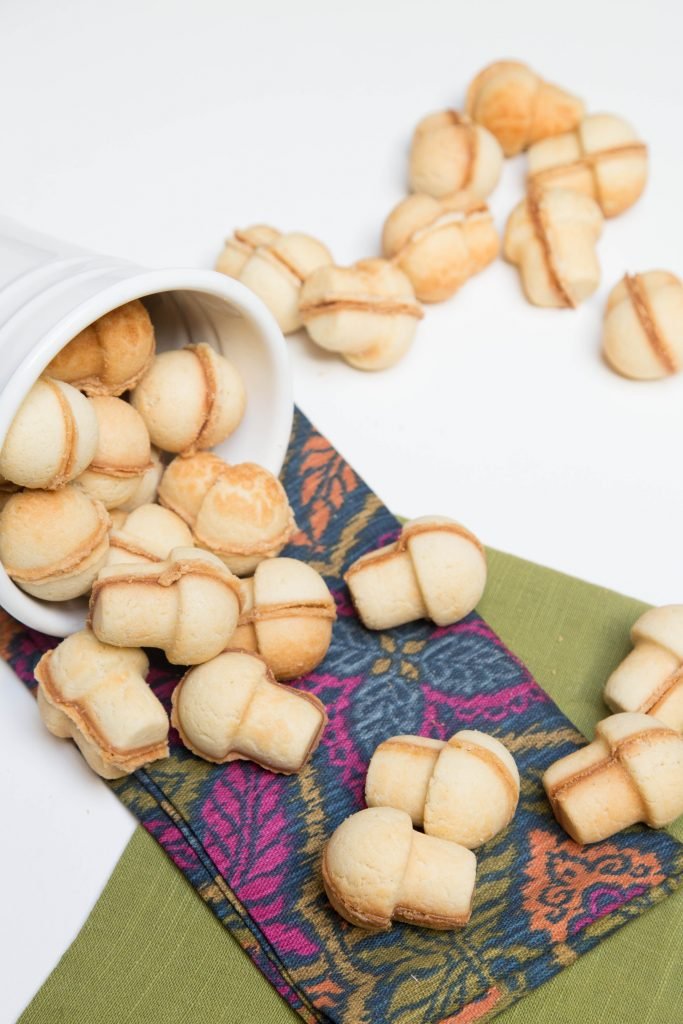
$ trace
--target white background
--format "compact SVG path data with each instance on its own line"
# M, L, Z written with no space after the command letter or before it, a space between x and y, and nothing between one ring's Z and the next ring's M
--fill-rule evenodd
M604 367L599 354L601 315L608 289L625 272L661 267L683 273L681 81L682 6L675 2L441 2L269 0L122 0L109 4L68 0L1 0L0 16L0 210L37 229L144 263L211 266L229 230L258 221L320 235L340 263L376 253L383 218L405 191L407 149L413 125L429 111L462 104L467 83L480 66L500 57L519 57L585 98L592 110L617 112L631 120L651 147L652 173L645 196L631 211L607 225L599 249L604 281L598 294L578 311L541 311L526 304L514 269L499 261L449 302L429 309L410 354L392 371L364 376L298 338L290 340L297 401L393 509L412 516L436 511L456 516L494 546L657 603L682 600L682 504L683 376L654 384L626 383ZM45 734L33 703L7 670L0 680L4 743L0 788L4 824L0 854L0 1022L12 1022L76 933L128 839L134 822L102 784L88 773L75 750ZM509 162L491 204L500 228L523 190L524 158Z

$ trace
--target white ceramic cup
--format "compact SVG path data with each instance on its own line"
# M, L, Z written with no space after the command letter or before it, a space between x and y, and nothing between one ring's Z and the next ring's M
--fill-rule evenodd
M284 460L291 429L293 405L288 353L281 330L263 303L241 283L212 271L197 269L147 269L121 259L94 254L70 244L37 233L0 216L0 447L22 401L47 364L74 336L105 313L129 301L142 298L154 323L158 351L206 341L225 355L240 370L248 394L245 417L234 435L213 450L229 462L253 461L278 474ZM48 603L27 595L12 582L0 564L0 605L23 624L55 636L65 636L83 627L87 612L87 600Z

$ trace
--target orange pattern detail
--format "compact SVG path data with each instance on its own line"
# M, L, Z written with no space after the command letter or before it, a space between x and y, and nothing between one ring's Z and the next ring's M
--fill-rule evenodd
M524 908L530 915L532 930L545 930L554 942L563 942L568 938L571 922L582 914L584 907L584 896L590 885L614 886L623 892L629 885L649 887L662 883L666 877L655 854L617 846L606 841L592 846L580 846L567 837L561 837L537 828L530 833L530 858L525 867L526 881L522 890Z
M310 986L309 990L312 995L312 1003L317 1007L334 1007L336 1004L336 997L342 992L342 988L330 979L326 979L314 985Z
M333 513L341 509L347 495L356 490L358 483L357 477L351 468L325 439L317 435L311 435L304 445L300 472L303 477L301 488L301 504L307 507L310 532L315 542L321 538L329 525Z
M493 987L487 991L483 997L467 1005L458 1013L442 1020L439 1024L472 1024L487 1014L496 1007L501 997L500 989Z

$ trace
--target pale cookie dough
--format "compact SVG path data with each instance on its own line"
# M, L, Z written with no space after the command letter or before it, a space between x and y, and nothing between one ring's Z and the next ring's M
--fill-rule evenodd
M613 115L595 114L585 118L574 131L538 142L530 148L528 155L529 180L544 186L574 189L588 195L598 203L605 217L616 216L634 204L643 192L647 178L648 159L647 148L627 122Z
M425 302L441 301L450 297L471 277L486 268L499 254L500 242L489 208L479 201L461 197L454 200L439 200L423 194L414 194L402 201L389 215L384 226L382 243L384 255L395 262L411 281L417 298Z
M578 844L599 842L638 822L643 822L654 828L661 828L673 822L683 811L683 736L650 716L636 713L620 713L598 722L595 741L555 762L544 774L543 782L555 816L562 827Z
M221 764L235 760L253 761L272 772L290 774L300 771L308 761L320 740L327 718L323 704L314 695L278 684L262 657L247 652L229 651L188 672L173 692L172 722L185 746L203 759Z
M405 524L397 541L359 557L343 575L357 611L365 627L377 630L388 629L422 618L428 618L441 627L457 622L472 611L483 594L487 573L486 556L480 541L468 530L453 520L444 517L432 516L413 520Z
M5 480L23 487L49 489L58 489L78 476L93 459L98 445L98 422L91 402L70 385L47 377L36 381L21 405L10 426L0 453L0 473Z
M288 680L311 672L324 658L330 645L336 612L335 603L323 579L310 565L292 558L274 558L260 563L253 577L241 580L242 610L237 628L228 646L258 653L262 656L277 679Z
M158 486L164 469L158 450L152 447L150 455L150 464L148 468L143 474L136 486L130 498L117 507L117 511L128 513L145 504L153 503L156 499Z
M164 507L154 504L147 504L139 507L125 516L110 532L110 547L106 564L111 565L121 563L152 563L164 561L175 547L192 547L193 541L192 535L186 523L177 515Z
M45 371L48 375L71 384L89 395L118 395L135 386L151 364L155 350L155 337L152 323L145 307L138 299L107 313L81 332L55 356Z
M57 491L28 490L12 495L6 503L0 515L0 560L15 583L32 596L51 601L65 601L87 593L105 562L109 546L108 533L110 522L106 509L101 503L93 500L71 484Z
M596 244L602 232L603 218L599 206L589 197L567 189L542 189L531 185L527 197L512 211L507 224L504 239L504 256L510 262L517 265L524 290L530 302L543 307L576 307L596 290L600 281L600 269L596 252Z
M169 722L165 710L145 680L149 665L144 652L138 649L112 647L99 642L88 629L73 634L43 656L34 670L38 685L38 706L45 725L56 737L73 739L91 768L105 779L121 778L149 762L168 756L168 738Z
M362 370L379 370L392 366L404 356L413 341L417 325L423 314L408 276L390 261L381 259L361 260L349 267L324 266L310 276L301 290L300 309L302 320L313 341L326 350L340 353L350 365Z
M656 380L678 372L683 366L683 285L678 277L667 271L655 271L626 275L612 290L608 298L603 325L603 353L608 364L623 376L639 380Z
M101 501L109 510L132 500L143 484L144 476L153 468L149 435L143 419L130 404L116 397L100 396L90 400L97 419L98 429L98 444L89 466L74 481L75 485L87 493L92 498Z
M476 877L476 856L460 845L414 831L410 817L405 811L387 807L365 809L350 816L335 831L325 847L322 864L323 883L332 907L350 923L369 930L388 930L394 920L433 929L448 930L463 927L470 920Z
M638 712L646 714L683 733L683 605L671 605L648 610L634 623L630 635L634 648L607 680L603 694L606 705L614 712Z
M236 627L240 611L239 582L218 558L205 551L183 547L174 549L166 561L146 564L116 564L102 569L93 587L90 603L90 617L92 630L98 639L118 647L147 647L162 648L171 664L192 665L208 661L224 649Z
M241 376L232 364L209 345L202 343L162 353L155 358L150 368L132 393L131 402L145 422L152 442L163 451L188 455L221 443L235 431L242 420L246 403L246 393Z
M497 140L486 128L472 122L469 117L452 110L445 110L426 116L416 127L411 146L409 172L410 188L414 192L441 198L463 192L477 200L485 200L496 186L500 177L503 161L503 153Z
M506 156L513 156L539 140L571 130L580 122L584 111L584 103L568 92L544 80L525 64L512 61L500 61L492 64L479 73L472 82L467 93L466 112L475 122L484 126L497 138Z
M326 246L311 236L301 233L280 234L263 226L236 232L233 238L227 240L226 246L217 263L216 269L235 278L248 287L263 301L273 314L283 333L288 334L303 326L298 304L302 286L310 275L318 268L332 263L332 257Z
M281 237L281 232L267 225L258 224L245 229L235 229L232 236L226 238L223 249L216 263L215 269L227 276L238 278L242 270L257 248L271 246Z
M423 828L425 833L455 842L472 850L493 838L509 824L516 810L520 787L519 774L513 757L499 740L480 731L461 730L447 742L411 735L395 736L381 743L374 752L368 769L365 794L368 807L388 806L407 811L415 827Z
M278 555L294 534L296 525L285 491L278 479L267 470L253 463L229 465L212 453L198 453L192 457L174 459L166 469L159 488L159 501L178 515L190 526L197 544L217 554L233 572L240 576L252 574L260 562Z

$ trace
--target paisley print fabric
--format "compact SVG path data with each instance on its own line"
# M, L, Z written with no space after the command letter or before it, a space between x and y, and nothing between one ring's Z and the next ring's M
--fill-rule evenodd
M548 764L586 742L512 654L476 613L454 627L436 628L422 621L385 633L369 633L356 620L341 574L358 555L395 537L399 524L335 449L298 413L283 478L299 527L286 553L307 560L324 575L335 598L339 614L329 655L313 674L292 684L316 694L328 708L329 723L312 761L300 775L284 778L242 761L219 767L196 759L171 735L171 757L112 785L262 971L305 1020L351 1024L464 1024L486 1020L544 981L674 888L683 873L682 847L668 834L637 827L593 847L579 848L557 827L542 790L541 775ZM325 841L345 817L362 807L366 766L377 743L395 733L414 733L443 738L464 727L486 730L505 742L517 760L522 780L520 805L512 825L478 852L478 882L471 924L458 933L438 933L397 924L387 933L372 936L343 922L329 907L320 880L320 856ZM55 641L22 628L4 616L0 628L4 655L31 688L35 662ZM166 706L181 672L153 651L150 683Z

